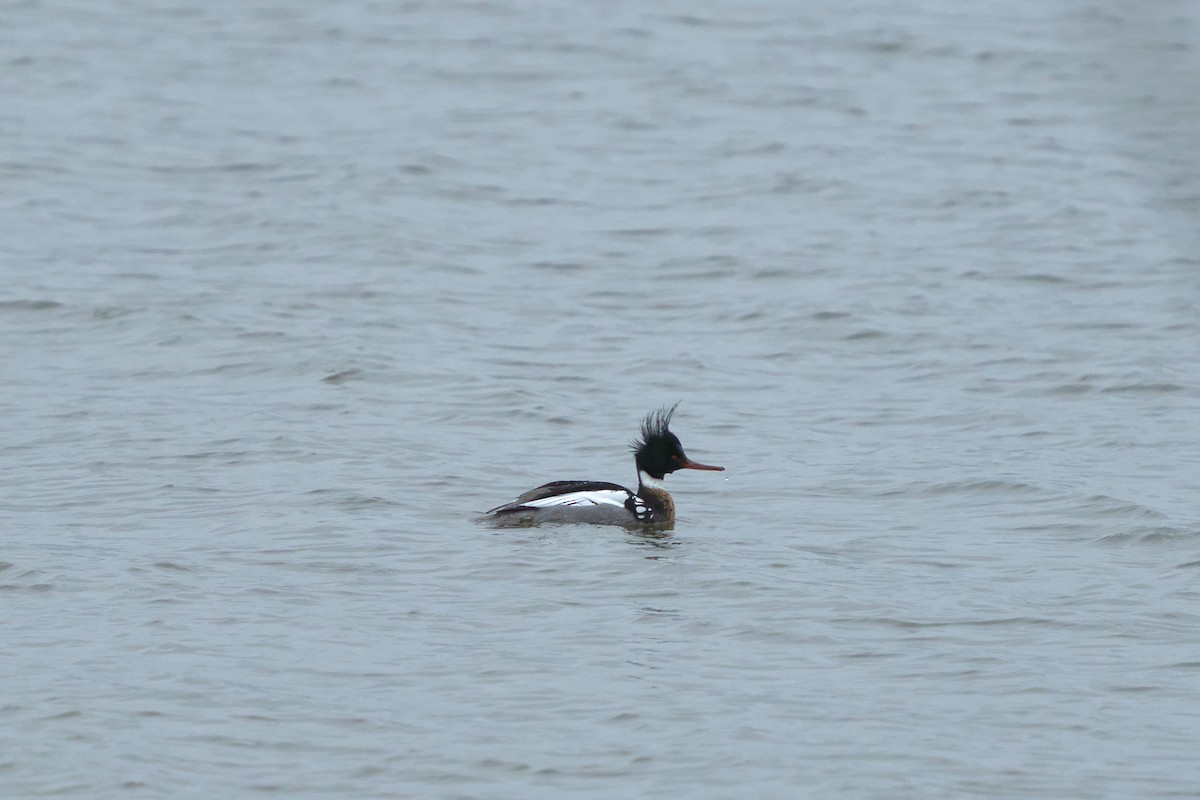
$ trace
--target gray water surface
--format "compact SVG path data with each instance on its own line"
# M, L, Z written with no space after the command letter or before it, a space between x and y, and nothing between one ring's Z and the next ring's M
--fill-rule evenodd
M0 15L0 420L0 792L4 797L873 798L1200 797L1200 411L1196 5L1100 2L894 3L339 3L318 7L106 1L83 4L12 3ZM626 445L646 411L680 400L673 427L692 457L728 470L670 476L680 519L666 536L589 525L497 530L477 515L548 479L637 481Z

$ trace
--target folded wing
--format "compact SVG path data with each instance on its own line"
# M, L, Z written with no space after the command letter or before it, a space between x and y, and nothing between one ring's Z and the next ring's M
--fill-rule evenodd
M644 508L644 504L629 490L617 484L604 482L574 481L555 481L523 493L514 501L491 509L488 513L501 514L519 511L547 508L577 506L615 506L628 509L636 516L641 516L634 509Z

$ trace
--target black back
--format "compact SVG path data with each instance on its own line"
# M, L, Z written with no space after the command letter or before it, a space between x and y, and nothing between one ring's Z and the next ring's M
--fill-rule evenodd
M593 491L612 490L629 492L626 488L617 484L609 482L581 481L577 480L564 480L551 482L525 492L517 498L517 502L526 502L578 491Z

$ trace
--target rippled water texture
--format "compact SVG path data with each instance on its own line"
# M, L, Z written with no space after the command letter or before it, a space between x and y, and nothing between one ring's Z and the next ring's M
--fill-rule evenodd
M0 796L16 797L863 798L1195 797L1200 790L1200 427L1198 216L1200 101L1195 4L1094 2L702 3L49 3L27 0L0 11L0 419L0 687ZM728 470L670 476L680 519L665 536L592 526L490 528L477 514L549 479L637 480L626 446L644 412L679 399L674 428L692 457Z

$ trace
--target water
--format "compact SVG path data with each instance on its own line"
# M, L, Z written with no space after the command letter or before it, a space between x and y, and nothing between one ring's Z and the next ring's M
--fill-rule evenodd
M0 788L4 797L1156 797L1200 795L1200 737L1198 325L1195 5L1010 1L963 9L926 1L839 6L766 0L750 4L343 3L308 9L235 3L10 4L0 35L2 453ZM666 538L595 526L491 529L476 514L548 479L636 480L625 445L645 411L679 399L675 428L691 456L729 471L671 476L680 519Z

